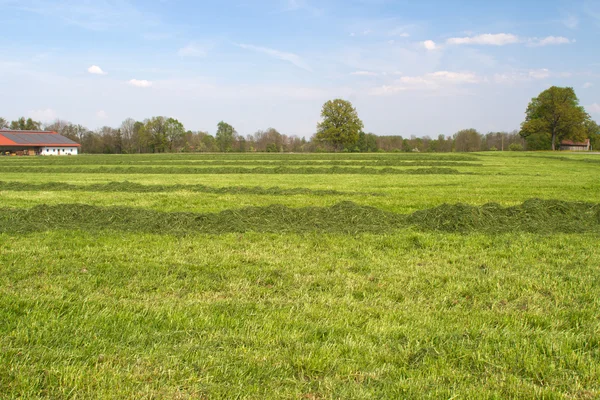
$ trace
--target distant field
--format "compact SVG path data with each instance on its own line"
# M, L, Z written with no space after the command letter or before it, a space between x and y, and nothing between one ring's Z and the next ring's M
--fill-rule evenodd
M489 152L472 154L188 154L59 157L55 158L0 157L0 398L129 398L133 399L224 398L280 399L519 398L593 399L600 396L600 155Z

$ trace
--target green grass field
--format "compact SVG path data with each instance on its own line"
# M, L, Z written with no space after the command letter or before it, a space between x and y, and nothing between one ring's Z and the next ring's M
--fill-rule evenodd
M54 158L0 157L0 399L247 399L508 399L513 398L600 399L600 155L490 152L474 154L273 154L85 156Z

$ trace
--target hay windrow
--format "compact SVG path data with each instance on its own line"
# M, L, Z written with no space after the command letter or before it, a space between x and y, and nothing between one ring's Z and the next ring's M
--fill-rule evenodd
M101 207L79 204L43 205L28 209L0 208L0 233L22 233L60 229L73 229L94 231L106 229L119 231L182 235L195 233L214 234L253 232L276 233L302 233L309 232L355 234L364 233L383 234L404 228L461 233L479 232L489 234L512 232L524 232L544 234L600 232L600 204L531 199L520 205L506 208L493 203L478 207L464 204L445 205L407 215L397 214L350 202L343 202L330 207L316 207L294 208L278 205L227 210L217 213L202 214L178 212L161 212L145 209L125 207Z
M457 204L453 205L445 204L431 209L416 211L407 218L408 222L422 229L439 231L468 233L473 231L491 233L514 232L518 231L536 233L580 233L592 231L597 231L600 225L600 204L577 202L569 202L557 200L530 199L519 205L505 208L495 203L489 203L479 207L466 204Z
M159 160L152 160L151 166L169 167L174 166L202 167L260 166L265 167L332 167L336 166L357 167L384 167L388 166L403 167L483 167L483 164L463 161L456 161L452 160L444 161L417 160L413 161L398 159L366 160L287 160L283 161L277 160L206 160L202 159L194 160ZM117 166L135 166L140 167L149 166L149 162L145 160L103 160L103 162L91 162L83 156L73 161L69 159L64 163L63 159L41 160L18 160L10 163L11 166L27 167L44 165L49 166L84 166L88 165Z
M167 162L184 162L193 163L212 162L217 164L227 162L238 164L239 163L293 163L302 164L308 162L398 162L414 162L418 161L431 162L453 162L462 161L471 162L480 160L481 154L463 153L390 153L379 154L373 153L357 153L353 154L343 153L334 154L330 153L303 153L299 154L281 153L222 153L218 154L200 153L163 153L161 154L108 155L88 154L83 154L76 157L40 157L23 159L10 157L0 158L0 164L9 165L19 164L36 165L125 165L130 163L153 164Z
M217 175L224 174L301 174L305 175L322 174L355 174L378 175L383 174L406 175L427 175L431 174L442 175L452 175L471 174L467 172L461 172L455 169L439 167L408 169L401 169L389 167L380 168L366 167L326 167L322 168L316 167L257 167L253 168L235 167L122 167L99 167L95 168L77 167L7 167L1 166L0 172L9 173L47 173L56 174L60 173L109 174L213 174Z
M226 194L269 195L279 196L302 195L327 196L383 196L379 193L355 192L322 189L292 188L249 186L235 186L215 187L199 184L148 185L125 181L82 185L71 184L64 182L49 182L37 184L33 183L13 181L9 182L0 181L0 191L31 192L43 191L60 192L102 192L125 193L159 193L185 191L197 193Z
M366 206L361 206L351 202L343 202L331 207L290 208L282 205L275 205L264 207L251 207L204 214L177 212L161 212L145 209L125 207L101 207L79 204L45 205L37 206L31 209L0 209L0 232L10 232L23 233L59 229L75 229L95 231L105 229L133 232L177 234L204 233L208 234L239 233L250 231L270 233L301 232L320 232L353 234L362 232L383 233L401 225L402 216Z

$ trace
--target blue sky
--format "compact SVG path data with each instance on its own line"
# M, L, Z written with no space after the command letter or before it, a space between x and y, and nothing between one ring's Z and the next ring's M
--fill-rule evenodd
M188 129L214 132L220 119L229 122L243 135L273 126L281 132L308 137L314 133L322 104L329 99L340 97L353 101L367 130L381 135L425 136L449 135L460 129L473 127L481 131L518 129L529 100L550 85L573 86L582 103L594 118L600 121L600 0L566 1L509 1L275 0L262 1L116 0L0 0L0 20L4 29L0 42L0 86L5 94L0 100L0 115L10 120L23 115L47 122L60 118L95 128L105 125L118 126L127 116L141 120L158 114L180 119Z

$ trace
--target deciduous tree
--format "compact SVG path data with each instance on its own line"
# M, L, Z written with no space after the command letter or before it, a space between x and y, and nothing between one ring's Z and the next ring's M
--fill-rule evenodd
M590 118L582 106L579 105L579 101L573 89L569 87L559 87L553 86L544 91L537 97L531 100L526 111L526 120L522 123L520 133L522 137L527 138L533 135L549 136L552 150L556 150L557 144L566 139L577 140L584 140L586 135L585 124Z
M317 131L316 138L333 146L336 152L344 148L349 148L356 144L359 138L359 134L363 127L363 123L358 116L357 111L349 101L338 99L325 102L321 112L322 121L317 126Z
M222 121L218 123L216 136L216 140L218 147L221 152L227 152L232 150L233 145L235 138L236 132L234 128L230 125Z
M179 120L172 118L168 118L165 123L165 134L168 145L170 151L173 151L177 142L181 141L185 134L185 129L183 124Z
M455 134L454 139L454 144L456 152L472 152L481 150L482 136L477 130L473 129L467 129L459 131Z
M10 123L10 129L15 130L41 130L41 122L35 121L30 118L25 119L25 117L22 117Z

